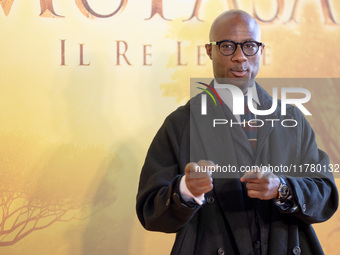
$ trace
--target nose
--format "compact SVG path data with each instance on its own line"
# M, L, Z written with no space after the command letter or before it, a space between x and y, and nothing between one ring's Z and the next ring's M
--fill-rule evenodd
M243 62L245 62L247 59L242 50L241 45L237 45L236 50L232 56L232 61Z

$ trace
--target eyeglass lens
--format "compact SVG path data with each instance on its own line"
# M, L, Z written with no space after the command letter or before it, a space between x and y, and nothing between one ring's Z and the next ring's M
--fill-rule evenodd
M244 54L249 56L254 55L256 54L259 48L259 46L254 42L244 42L241 46ZM233 42L228 42L228 41L226 42L222 42L219 46L221 53L225 55L229 55L233 54L236 50L237 45Z

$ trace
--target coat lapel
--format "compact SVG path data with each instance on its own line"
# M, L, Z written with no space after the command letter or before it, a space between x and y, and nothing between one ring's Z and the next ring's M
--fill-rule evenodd
M272 123L271 119L275 120L280 119L277 111L273 111L275 112L269 115L260 116L260 115L256 116L257 119L261 119L262 120L264 124L263 126L258 128L257 133L257 144L256 148L255 157L257 159L261 153L262 150L270 134L274 128L275 125L277 125L277 122L275 121ZM262 88L256 83L259 99L261 104L258 108L259 110L263 110L271 108L272 104L272 99L264 89Z
M247 137L241 126L241 125L236 124L229 128L231 136L234 142L238 143L252 158L253 154L253 149L252 149ZM227 119L230 121L231 120L234 122L232 123L236 123L238 122L233 114L229 108L225 105L223 105L223 109Z

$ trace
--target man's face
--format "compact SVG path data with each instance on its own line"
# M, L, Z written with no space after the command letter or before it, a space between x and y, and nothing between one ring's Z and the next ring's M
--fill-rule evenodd
M248 90L246 89L254 84L254 80L259 70L263 47L260 47L259 51L254 56L246 56L243 52L240 45L238 45L236 50L231 56L226 56L221 53L217 45L206 44L207 53L212 60L214 75L219 83L229 83L237 86L245 92ZM260 42L261 40L261 35L259 30L254 23L246 19L242 18L242 16L238 16L231 19L223 19L223 18L212 27L211 36L211 41L231 40L235 42L255 41Z

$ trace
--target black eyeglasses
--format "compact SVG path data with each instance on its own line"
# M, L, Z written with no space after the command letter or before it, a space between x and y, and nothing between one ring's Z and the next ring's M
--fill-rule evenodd
M223 55L228 56L234 54L237 48L237 45L240 45L243 52L246 56L252 56L256 54L261 46L266 46L263 43L254 41L246 41L242 43L229 40L221 40L223 41L215 42L211 42L212 45L218 45L220 51Z

